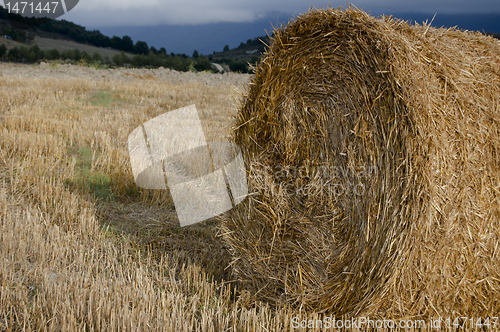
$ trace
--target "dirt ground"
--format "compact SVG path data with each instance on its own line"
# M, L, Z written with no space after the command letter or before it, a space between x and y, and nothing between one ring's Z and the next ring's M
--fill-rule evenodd
M229 85L241 89L248 85L251 75L249 74L226 73L222 74L213 74L202 72L198 73L188 72L181 72L161 67L157 69L142 69L130 68L108 69L97 69L90 67L68 64L44 63L29 65L0 62L0 77L10 77L43 78L53 77L54 78L71 78L78 77L99 80L121 80L128 81L138 79L157 79L166 81L172 84L180 84L194 82L202 82L210 86Z

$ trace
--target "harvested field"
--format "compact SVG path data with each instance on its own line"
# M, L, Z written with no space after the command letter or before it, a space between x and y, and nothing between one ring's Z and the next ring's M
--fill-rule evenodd
M124 68L112 69L99 69L66 63L52 62L48 63L42 61L40 64L28 65L23 65L8 63L1 63L0 77L9 76L24 78L50 78L54 79L59 78L82 78L96 80L108 80L131 81L138 79L157 80L171 84L202 83L211 86L220 86L224 87L233 86L240 90L246 87L250 75L246 74L227 73L220 75L215 75L202 72L197 73L189 72L180 72L173 70L164 68L152 69Z
M375 18L357 9L338 10L330 9L308 12L275 33L271 47L253 77L250 90L240 109L234 138L245 154L251 196L223 218L224 237L231 250L235 274L255 297L273 303L349 317L365 316L376 317L493 317L500 313L500 154L500 42L482 34L417 26L389 18Z
M206 128L207 139L222 139L229 134L239 96L248 83L248 75L200 75L162 70L96 70L92 68L51 64L36 66L0 63L0 331L59 331L63 330L80 331L138 331L219 331L223 329L251 330L255 325L278 329L284 324L272 317L266 305L252 307L244 293L236 293L227 268L229 257L216 236L216 221L212 220L185 228L180 228L168 193L160 190L141 190L135 186L127 150L127 135L144 121L176 108L195 103L200 111L200 117Z

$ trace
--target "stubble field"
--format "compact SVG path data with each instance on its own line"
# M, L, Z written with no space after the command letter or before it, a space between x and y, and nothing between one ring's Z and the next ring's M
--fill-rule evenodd
M230 259L217 236L217 219L180 229L170 195L165 191L140 189L135 185L128 156L127 135L143 122L176 108L196 104L208 140L227 139L239 101L249 81L249 75L227 75L180 73L167 70L97 70L85 67L43 64L39 66L0 64L0 331L155 331L251 331L288 330L290 325L287 309L276 311L238 291L228 269Z

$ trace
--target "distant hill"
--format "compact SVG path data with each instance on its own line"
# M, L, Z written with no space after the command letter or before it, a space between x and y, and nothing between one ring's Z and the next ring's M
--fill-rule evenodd
M126 35L122 37L115 36L111 37L104 35L98 30L89 31L84 27L69 21L63 20L52 20L45 18L29 18L16 14L8 13L4 7L0 6L0 31L4 36L8 30L26 30L26 35L61 40L68 40L87 45L109 49L112 49L137 54L148 54L151 49L156 54L158 50L153 47L149 48L146 42L142 41L138 41L134 44L132 38ZM21 31L16 35L22 38L12 38L19 42L25 41L22 35L25 31Z
M36 44L42 50L47 51L55 49L61 52L68 50L78 49L83 52L84 51L91 55L95 53L100 54L102 58L108 57L110 60L114 55L122 53L120 50L115 50L104 47L100 47L87 43L83 43L73 40L70 36L56 32L51 32L40 29L27 30L26 32L12 31L8 20L0 19L0 44L5 45L8 50L17 47L25 46L30 47ZM124 53L130 57L134 55L131 53ZM9 36L10 38L5 38L5 36ZM68 22L70 24L74 23Z
M227 49L221 52L216 52L208 56L211 61L216 63L229 65L230 61L248 62L253 63L257 62L260 57L265 51L267 47L271 42L270 38L268 36L256 37L258 38L249 39L245 42L241 42L239 46L235 48L231 49Z

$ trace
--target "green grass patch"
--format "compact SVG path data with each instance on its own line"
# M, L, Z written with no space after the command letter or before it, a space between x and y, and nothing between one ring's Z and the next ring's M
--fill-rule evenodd
M54 61L49 61L48 63L50 68L53 69L60 69L61 65L61 61L59 60L52 60Z
M108 174L100 173L94 173L92 170L92 163L98 156L98 152L88 147L83 147L79 148L73 147L68 148L68 153L76 159L75 168L76 177L72 179L66 179L65 184L71 189L80 191L84 193L89 193L97 199L115 201L115 196L111 189L111 180Z
M127 103L127 101L121 97L121 91L108 90L110 91L100 91L93 94L89 100L92 105L97 106L102 106L107 108L115 106L123 105Z
M103 200L109 200L114 201L115 197L111 189L111 181L109 176L105 174L99 173L91 174L86 176L82 176L72 181L72 184L85 192L88 192L96 198Z

